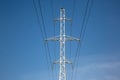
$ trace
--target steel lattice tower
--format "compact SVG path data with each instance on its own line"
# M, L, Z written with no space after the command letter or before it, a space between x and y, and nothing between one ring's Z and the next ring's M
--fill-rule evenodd
M46 39L47 42L48 40L55 41L59 41L60 45L60 59L59 60L54 62L55 63L59 63L60 64L60 68L58 69L60 69L59 74L59 80L66 80L66 63L71 64L72 62L67 60L65 56L65 42L69 40L70 41L75 40L79 41L79 39L73 37L67 36L66 37L65 30L65 21L68 20L72 20L65 17L65 10L66 9L62 8L60 10L60 18L55 19L55 20L59 20L60 22L60 36L56 36L51 38Z

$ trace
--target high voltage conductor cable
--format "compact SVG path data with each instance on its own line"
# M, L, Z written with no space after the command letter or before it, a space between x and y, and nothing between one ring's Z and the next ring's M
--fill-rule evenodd
M82 44L82 40L83 41L86 30L87 25L89 17L90 17L90 12L93 4L93 0L92 1L90 7L88 11L88 17L87 18L85 26L84 24L85 27L83 31L83 36L81 36L81 43L78 51L76 52L79 52ZM80 60L79 59L79 53L78 55L78 60L76 61ZM77 67L78 65L78 61L77 63Z
M80 33L79 39L81 39L81 35L84 27L84 23L86 19L86 16L88 8L89 0L87 2L87 4L85 9L85 13L83 18L82 27ZM77 61L78 52L80 44L80 41L77 46L77 49L74 60L75 66L77 64L76 59ZM73 78L73 74L72 73L72 77L71 80ZM74 68L74 70L75 70L75 69Z
M85 34L87 25L90 15L93 4L93 0L91 0L91 4L89 10L88 8L89 12L88 10L88 15L85 26L83 33L83 38L81 39L83 39ZM82 36L81 35L81 37L82 37Z
M41 4L40 0L38 0L39 7L41 15L42 22L43 26L44 34L45 34L45 38L47 38L46 30L45 27L44 18L42 12ZM52 63L51 57L49 48L48 43L46 43L46 47L48 51L50 62ZM51 65L51 70L52 68L52 64Z
M85 10L85 13L83 17L82 27L80 33L79 37L81 40L82 33L85 26L83 25L85 25L86 17L87 15L89 2L91 0L88 0L87 3ZM76 53L74 62L76 62L76 58L78 54L79 44L78 45Z
M54 60L58 59L56 57L56 48L57 46L55 41L54 46L54 53L55 59ZM55 29L56 25L54 21L53 26L54 24L53 28L54 26L54 36L56 36L56 27ZM55 74L54 69L54 63L53 66L53 80L54 78L54 72Z
M70 36L72 36L72 29L73 25L74 17L75 12L76 0L73 0L73 4L72 13L71 19L72 17L72 19L70 27ZM70 43L70 56L71 54L71 47L72 45L70 41Z
M93 0L91 0L90 8L88 9L88 17L87 17L85 25L84 25L85 27L83 31L83 36L81 36L81 45L82 45L82 42L84 38L85 32L86 32L86 27L87 27L88 20L90 16L90 13L93 5ZM78 60L77 61L79 60L79 54L78 54ZM77 67L78 67L78 64L77 64ZM80 50L78 51L79 52ZM80 46L81 47L81 46ZM80 48L79 48L80 49ZM77 63L78 63L78 62Z
M54 54L56 60L56 41L54 44ZM54 36L56 36L56 32L55 23L54 26Z
M51 9L52 13L50 14L52 14L52 18L54 19L54 11L53 4L53 0L50 0L51 5ZM54 55L55 59L53 60L56 60L56 41L54 44ZM53 23L54 31L54 36L56 36L56 35L55 32L56 34L55 29L55 24L54 20L51 22ZM54 70L53 68L52 70L52 74L53 80L54 80ZM53 63L53 67L54 69L54 64Z
M80 49L83 39L85 34L88 21L88 20L90 16L90 12L93 4L93 0L91 0L91 4L89 0L88 0L87 8L85 12L86 13L83 21L83 24L84 28L82 33L81 31L81 37L80 35L81 39L81 43L79 49ZM78 60L76 61L80 60L79 59L79 53L78 55ZM90 3L90 7L88 7L89 5ZM78 61L77 63L77 67L78 65ZM79 52L79 51L80 50L76 51ZM85 20L86 17L86 22ZM83 37L82 35L83 32Z
M76 0L73 0L73 4L71 17L72 18L70 22L70 36L72 36L72 33L73 21L75 10L75 8ZM71 49L72 45L70 40L70 44L69 48L70 52L69 57L70 59L72 52L71 54ZM68 79L70 75L69 73L68 77ZM72 70L73 72L73 67ZM73 65L73 64L72 63L72 65Z
M89 2L91 0L88 0L87 3L85 10L85 13L83 17L82 27L80 33L79 37L81 40L82 33L85 26L84 27L85 23L88 10ZM78 57L77 56L78 54L79 44L78 45L75 57ZM73 61L76 62L76 60ZM75 58L75 59L76 59L77 58Z
M43 32L41 26L40 20L39 17L38 12L35 1L33 0L33 6L35 10L36 15L38 23L40 27L41 34L43 41L44 39L44 37ZM49 63L47 54L46 50L45 50L47 62L47 65ZM49 80L50 78L50 71L49 66L47 66L49 74L48 73L49 76Z
M89 6L90 0L87 1L86 10L85 10L85 15L84 14L83 23L82 23L82 28L81 28L80 36L79 37L81 38L81 42L78 44L77 51L76 51L76 56L75 56L76 57L74 62L76 62L77 67L78 66L79 54L78 53L80 51L80 48L81 48L81 44L84 37L84 35L86 30L86 27L87 27L87 22L88 22L88 19L90 15L90 12L93 4L93 0L91 2L90 8L87 7ZM87 14L88 14L88 17ZM87 15L87 18L86 18ZM83 34L83 37L82 34ZM77 56L78 56L78 59ZM76 74L76 71L75 71ZM84 32L82 33L82 32ZM88 13L87 12L88 12ZM86 20L87 19L87 20ZM76 61L77 60L77 61ZM77 70L77 69L76 69Z
M52 18L54 19L54 10L53 4L53 0L50 0L51 5L51 9L52 13L50 14L52 14ZM54 43L54 55L56 60L56 53L55 55L56 51L56 43ZM56 28L54 20L52 21L54 29L53 33L54 31L54 36L56 36L55 31L55 26Z
M56 60L56 41L54 44L54 60ZM55 29L56 31L54 21L53 23L54 27L53 25L54 29L54 34L53 32L54 36L56 36L56 34ZM54 78L54 64L52 62L53 66L53 80Z
M86 22L84 22L84 26L83 33L83 37L81 34L81 45L85 34L88 21L88 20L90 16L91 9L93 4L93 0L91 0L91 2L90 7L87 8L90 8L86 11L89 12L85 14L87 15ZM79 59L79 53L78 55L78 61Z
M45 34L45 38L47 38L47 36L45 26L44 18L42 12L41 4L40 0L38 0L39 10L40 8L40 13L42 21L44 33Z
M40 27L41 35L44 41L44 37L43 32L42 30L40 21L38 12L35 1L33 0L33 6L35 10L36 15L38 23Z

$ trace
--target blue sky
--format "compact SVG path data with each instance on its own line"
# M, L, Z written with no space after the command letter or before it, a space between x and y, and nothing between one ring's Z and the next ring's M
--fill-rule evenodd
M44 42L41 36L40 27L38 23L33 4L32 0L0 0L0 80L43 80L41 79L48 80L54 80L58 79L58 65L55 65L53 78L52 75L52 71L48 70L48 66L50 66L47 62L45 52ZM79 56L78 67L74 67L77 69L76 73L73 78L77 80L112 80L119 80L120 78L120 0L94 0L94 3L92 8L83 42L82 41L81 51L79 52L80 58ZM81 25L85 8L85 7L87 0L77 0L77 1L74 14L72 31L73 31L72 35L76 37L80 37L77 35L80 33ZM53 29L54 29L53 22L52 11L51 7L50 0L41 0L42 9L43 15L45 22L45 26L47 34L47 37L51 37L54 36ZM66 16L68 17L72 17L73 0L53 0L53 7L54 16L55 18L59 17L59 9L63 6L66 10ZM67 44L66 54L68 58L68 59L72 60L75 56L76 47L77 43L73 41L72 46L71 56L69 53L69 45ZM48 42L50 49L50 53L52 57L52 61L57 60L59 55L59 46L57 46L56 50L56 54L57 58L53 57L54 52L53 47L55 47L51 41L49 44ZM70 26L68 22L66 24L66 32L69 36L70 35L69 26ZM56 35L59 35L59 24L57 21L56 26ZM72 71L70 66L67 66L69 70L66 71L69 73ZM66 78L70 79L71 74L68 74Z

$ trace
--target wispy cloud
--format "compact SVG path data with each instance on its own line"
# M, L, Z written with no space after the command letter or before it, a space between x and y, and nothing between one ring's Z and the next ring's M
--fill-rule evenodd
M115 59L118 57L117 55L116 58L115 57L114 55L114 57L110 56L105 56L107 57L104 56L105 59L103 60L99 61L97 57L95 58L94 56L93 60L90 61L92 62L88 61L90 63L88 64L84 64L79 66L77 70L76 77L77 77L76 80L120 80L120 60L118 59ZM89 58L87 56L87 60L91 59L93 57ZM85 62L87 62L86 60ZM102 58L103 59L103 56Z
M92 68L94 69L98 68L96 69L102 69L102 68L106 69L104 68L109 69L110 69L114 68L112 69L120 67L120 62L106 62L104 63L92 63L88 65L80 67L80 71L83 70L88 70Z

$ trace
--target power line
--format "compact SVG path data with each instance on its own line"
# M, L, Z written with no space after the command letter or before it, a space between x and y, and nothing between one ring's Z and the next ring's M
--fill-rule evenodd
M43 25L43 29L45 36L46 39L47 37L45 26L44 18L42 12L41 4L40 0L38 0L38 2L40 13L41 17L42 21L41 19Z
M88 18L87 16L85 27L83 33L83 38L81 39L84 39L84 37L86 30L87 25L90 15L93 4L93 0L91 0L90 8L88 10ZM82 36L81 35L81 37L82 37Z
M75 66L76 64L76 69L78 66L79 54L78 54L80 50L81 46L81 44L83 40L86 29L88 21L90 14L91 9L93 4L93 0L91 1L91 5L90 2L90 0L88 0L87 3L85 10L85 13L83 19L82 26L79 37L81 40L81 42L78 43L77 49L74 62L76 62ZM75 71L76 74L77 70L77 68ZM90 8L89 6L90 3ZM78 55L78 59L77 57ZM83 35L83 36L82 37L82 35Z
M44 34L45 34L45 38L47 38L47 36L45 26L44 18L42 12L41 4L40 0L38 0L38 3L40 11L42 21ZM47 48L50 61L51 64L52 62L50 52L49 47L47 42L46 44L46 48ZM51 65L51 70L52 68L52 63Z
M40 19L37 8L35 1L33 0L33 6L35 10L36 15L38 23L40 27L41 35L44 42L45 37L44 39L44 36L43 31L41 27ZM49 62L46 50L45 51L46 55L47 65L49 65L48 62L49 64ZM50 78L50 70L49 66L47 66L47 67L49 74L48 73L49 76L49 80Z
M76 1L78 0L73 0L73 5L72 10L72 14L71 18L72 18L70 29L71 29L70 32L70 36L72 36L72 31L74 18L75 11ZM70 42L70 57L71 55L71 46L72 48L71 40ZM72 80L73 69L72 68L71 76L71 80Z
M90 16L91 9L93 4L93 0L91 0L91 3L90 3L90 0L88 0L87 5L86 5L85 15L83 19L83 23L82 24L83 27L81 31L80 36L79 36L81 38L81 44L84 38L84 36L86 31L87 24ZM77 53L78 53L78 50ZM90 6L90 7L89 7ZM79 54L78 55L79 55ZM79 57L79 56L78 57Z
M72 12L71 16L72 14L71 19L72 17L70 28L70 36L72 36L72 31L74 18L75 11L76 1L78 0L73 0L73 3ZM71 47L72 45L70 41L70 43L70 56L71 54Z
M50 0L51 5L51 9L52 13L51 11L52 17L54 20L54 11L53 0ZM56 32L55 31L56 31L55 26L56 28L55 23L53 19L52 23L54 28L53 31L54 29L53 33L54 32L53 35L56 36ZM56 43L54 43L54 56L56 60Z
M85 12L83 17L83 21L81 26L82 26L79 37L81 40L81 37L83 33L82 33L85 28L84 29L85 25L84 27L86 20L86 18L88 10L90 0L88 0L85 8ZM76 53L76 56L74 57L77 57L78 55L79 43L78 45ZM73 61L76 62L76 61L77 60ZM75 59L76 59L76 58L75 58Z
M89 9L87 10L88 14L89 15L85 14L87 15L86 22L84 24L85 28L83 30L83 37L81 34L81 42L79 46L79 50L77 52L79 53L81 46L83 41L86 30L87 25L90 15L91 9L93 5L93 0L91 0L91 3ZM77 62L79 59L79 54L78 55L78 59ZM78 62L76 63L77 65L78 67Z
M33 6L35 10L35 12L37 19L38 23L40 27L39 26L41 33L42 38L44 41L44 36L43 31L41 27L40 19L37 8L35 1L33 0Z
M42 13L41 4L39 0L38 0L40 12L41 14L43 27L43 31L42 29L40 21L40 19L37 8L35 1L33 0L33 3L35 10L38 22L38 23L40 26L40 30L42 35L41 35L44 42L45 37L46 39L47 37L45 29L45 25L44 20ZM47 64L49 64L49 59L51 64L51 58L49 48L47 43L47 48L45 45L46 60L47 58ZM50 70L48 65L49 78L50 80ZM49 55L47 52L48 49ZM52 64L51 67L52 69ZM44 34L45 34L45 35L44 36ZM47 56L47 54L48 54L48 55Z

